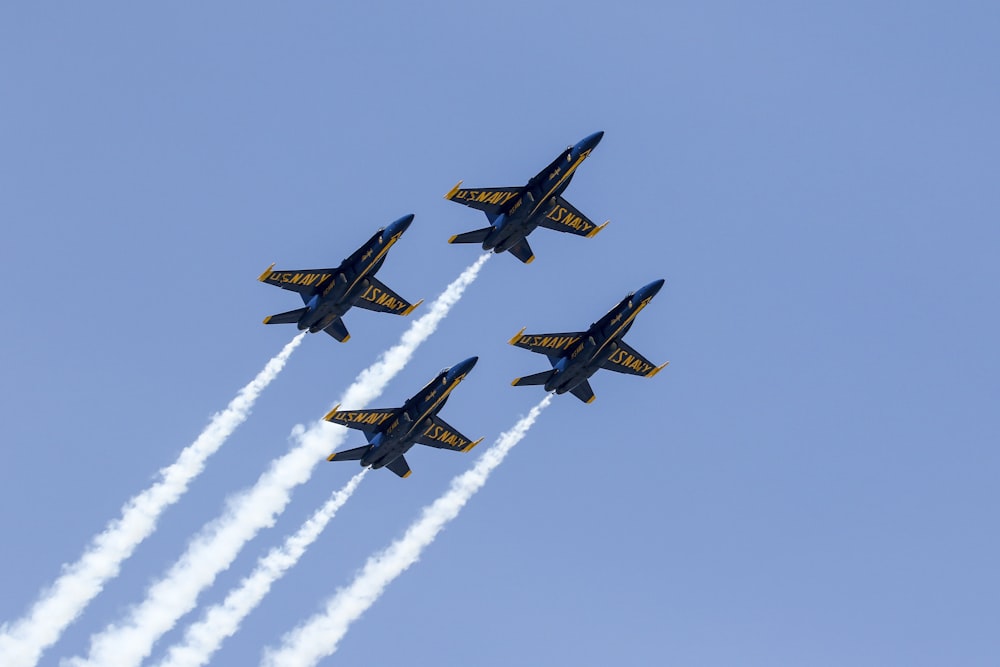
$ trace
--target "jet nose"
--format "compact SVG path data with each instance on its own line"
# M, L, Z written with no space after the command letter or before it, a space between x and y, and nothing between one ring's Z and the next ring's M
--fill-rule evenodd
M648 284L639 289L635 294L640 302L652 297L656 295L664 285L665 281L664 279L659 279Z
M592 150L596 147L603 137L604 133L602 130L586 137L577 144L576 148L578 154Z
M414 214L409 214L400 218L386 226L383 236L385 238L391 238L406 231L414 219Z
M478 357L473 356L451 367L448 372L448 378L449 382L456 380L456 379L465 375L477 364Z

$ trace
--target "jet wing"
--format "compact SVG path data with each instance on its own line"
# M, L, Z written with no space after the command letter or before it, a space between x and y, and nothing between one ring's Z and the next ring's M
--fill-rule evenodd
M608 221L599 226L592 221L561 197L556 197L551 208L540 222L540 226L557 231L569 233L589 238L594 236L606 226Z
M407 315L423 301L411 304L372 275L367 279L371 285L353 305L369 310L401 315Z
M344 411L338 410L339 404L324 417L325 421L338 424L363 431L368 435L375 433L381 425L397 414L399 408Z
M417 443L438 448L461 452L466 452L470 450L482 440L472 441L463 435L438 416L434 416L429 420L430 424L416 440Z
M446 194L445 198L482 211L487 215L491 222L499 215L500 209L521 191L521 187L482 188L478 189L461 189L461 180L453 189Z
M333 268L290 271L273 271L273 264L259 277L259 281L278 286L284 289L298 292L303 295L310 294L315 291L316 287L334 275L338 269Z
M560 357L583 336L584 332L549 333L545 334L524 334L524 328L508 342L509 344L545 355L551 359Z
M613 352L608 359L602 363L602 368L621 373L650 377L655 375L670 362L658 367L624 342L620 340L616 342L619 348Z

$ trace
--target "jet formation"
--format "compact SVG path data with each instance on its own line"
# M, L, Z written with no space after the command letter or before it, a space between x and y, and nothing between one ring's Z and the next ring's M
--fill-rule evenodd
M604 132L597 132L566 148L553 162L520 187L463 189L461 180L444 198L484 212L491 224L487 227L451 236L449 244L478 243L495 253L509 252L526 265L536 258L526 239L538 226L591 238L609 223L597 225L562 197L576 171L602 139ZM415 219L411 213L380 229L336 268L276 272L273 263L258 280L298 293L305 305L301 308L264 318L264 324L292 323L311 333L323 331L343 343L351 338L341 318L352 307L405 316L423 302L410 303L375 277L390 250ZM513 386L542 385L546 392L569 393L588 404L596 398L588 379L601 369L652 378L670 362L657 366L622 340L637 316L664 286L662 278L631 292L585 331L525 335L524 327L508 343L547 356L552 369L514 379ZM483 440L471 441L437 415L449 397L475 365L479 357L472 357L444 370L398 408L341 410L339 404L324 417L326 421L362 431L369 444L330 454L328 461L358 461L362 467L387 468L403 479L412 473L404 455L416 444L466 453Z
M404 479L412 473L404 455L415 443L457 452L468 452L483 439L472 441L436 415L445 404L451 392L457 387L476 364L478 357L472 357L442 371L419 391L397 408L341 411L338 405L325 416L324 420L362 431L368 441L368 445L330 454L328 461L343 461L358 460L363 467L380 468L385 467Z

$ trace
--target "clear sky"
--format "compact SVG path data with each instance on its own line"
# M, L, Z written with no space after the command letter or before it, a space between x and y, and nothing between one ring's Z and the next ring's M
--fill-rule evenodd
M460 515L347 635L329 664L995 665L1000 654L1000 541L997 530L1000 423L1000 199L1000 9L991 2L517 2L503 3L217 3L195 7L65 3L60 7L7 3L0 10L0 214L3 232L0 514L0 622L15 620L100 531L296 333L293 326L262 326L264 316L298 307L296 296L256 282L262 269L334 267L381 226L411 211L417 217L378 275L409 300L432 299L480 254L476 246L447 246L449 235L485 226L483 215L441 198L461 178L469 186L520 186L570 144L599 129L607 133L564 196L606 229L591 240L539 229L530 238L537 260L527 267L506 254L492 259L449 316L372 407L398 405L442 368L474 354L481 360L440 414L485 447L541 399L540 387L511 388L510 379L545 369L545 359L505 344L514 333L582 330L630 291L661 277L667 281L626 340L666 370L650 380L604 372L593 377L594 404L559 396ZM105 590L42 658L45 666L86 652L90 635L117 620L182 553L189 538L288 448L291 428L321 418L357 374L402 335L408 321L357 309L346 316L350 342L308 336L233 436ZM409 456L411 478L372 472L311 549L216 656L216 664L257 664L262 649L311 614L473 463L473 456L417 447ZM359 469L354 463L322 463L273 528L261 532L201 600L214 603ZM194 613L156 645L155 660L179 637Z

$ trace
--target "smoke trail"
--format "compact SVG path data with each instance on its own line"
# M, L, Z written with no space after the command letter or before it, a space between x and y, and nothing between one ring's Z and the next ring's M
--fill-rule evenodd
M319 421L307 429L299 425L292 431L299 443L282 457L275 459L253 487L231 499L222 515L208 524L193 538L185 552L163 577L152 585L142 603L131 608L122 624L111 624L100 633L92 636L89 656L69 659L69 665L134 667L149 655L156 640L173 627L179 618L193 608L201 591L212 583L218 574L230 566L244 545L262 529L271 526L287 505L294 487L308 480L315 465L343 440L348 429ZM389 380L405 367L417 347L430 336L473 281L490 255L485 253L444 290L424 316L413 322L398 344L383 353L374 364L361 372L340 401L347 405L361 407L381 393Z
M207 458L215 453L238 426L246 420L257 398L283 368L291 354L302 340L304 334L300 334L285 346L250 383L245 386L222 412L216 414L195 441L183 450L175 463L160 470L158 481L126 502L122 508L120 517L110 522L103 532L95 536L79 560L70 565L64 565L62 574L50 587L43 591L26 616L0 629L0 653L6 667L22 667L36 664L44 650L58 640L65 628L79 616L87 605L103 588L107 581L117 575L123 561L129 557L140 543L152 533L162 512L177 501L191 482L203 469Z
M494 445L482 455L473 468L453 479L450 489L425 509L419 519L410 526L404 535L386 549L370 558L353 582L329 600L324 611L315 615L285 635L280 649L266 651L261 665L273 667L314 665L320 660L336 651L339 642L352 624L377 600L388 585L418 559L424 549L451 520L455 518L466 503L486 482L491 472L502 462L509 451L522 439L552 398L549 394L510 430L502 434Z
M341 489L333 494L330 499L305 522L298 531L289 537L281 547L275 547L259 560L256 569L241 582L240 586L229 593L223 602L212 607L206 612L200 621L188 627L182 644L174 645L168 652L160 667L200 667L208 662L224 640L234 634L242 621L270 591L271 586L296 564L306 550L318 537L337 512L346 502L360 483L367 469L358 473Z

